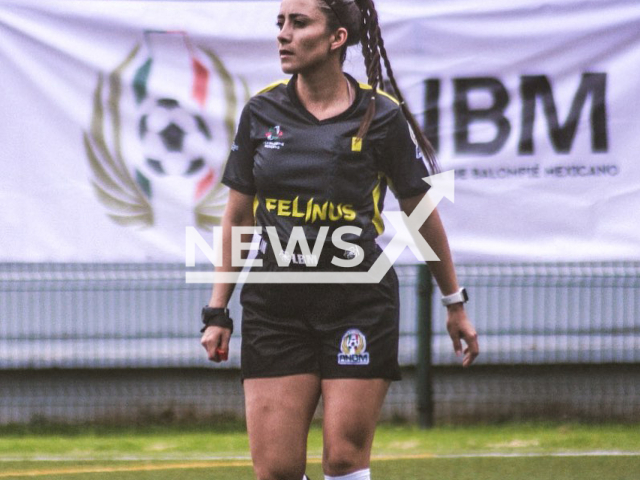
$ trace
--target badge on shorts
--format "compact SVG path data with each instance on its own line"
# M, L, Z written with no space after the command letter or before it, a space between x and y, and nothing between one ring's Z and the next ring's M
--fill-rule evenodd
M369 354L366 350L366 337L362 332L356 329L349 329L343 336L340 345L340 352L338 355L338 364L343 365L369 365Z

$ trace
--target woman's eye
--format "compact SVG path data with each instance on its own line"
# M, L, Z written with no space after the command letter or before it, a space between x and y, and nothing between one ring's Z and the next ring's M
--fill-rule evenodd
M302 28L306 26L306 22L303 20L291 20L290 22L294 28ZM284 27L285 23L284 21L276 21L276 25L281 31Z

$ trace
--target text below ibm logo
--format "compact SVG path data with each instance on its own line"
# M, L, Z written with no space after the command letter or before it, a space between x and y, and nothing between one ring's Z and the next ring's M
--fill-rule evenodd
M366 350L366 338L362 332L356 329L349 330L343 335L340 346L340 353L338 355L338 365L369 365L369 354Z

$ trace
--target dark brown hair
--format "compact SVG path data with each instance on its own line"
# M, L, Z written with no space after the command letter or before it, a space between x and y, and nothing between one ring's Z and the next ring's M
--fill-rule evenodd
M346 59L346 47L361 43L369 85L372 87L371 98L357 134L358 138L363 139L367 133L376 111L375 104L379 89L383 89L384 83L381 60L383 62L389 82L413 133L418 145L426 160L431 173L435 173L439 171L433 147L420 128L414 116L410 111L398 86L385 48L379 25L377 12L373 0L318 0L318 5L327 18L327 27L332 30L343 27L348 31L348 40L341 53L341 63Z

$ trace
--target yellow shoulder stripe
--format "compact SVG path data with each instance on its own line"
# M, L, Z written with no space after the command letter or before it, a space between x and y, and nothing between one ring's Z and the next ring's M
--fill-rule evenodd
M287 80L281 80L270 84L259 91L255 94L258 95L272 90L275 88L280 85L287 85L289 82L288 78Z
M396 105L399 105L400 103L396 98L386 92L383 91L379 89L378 88L377 93L386 97L393 101ZM361 82L359 82L359 85L361 89L366 90L370 90L373 88L369 85Z
M254 197L253 202L253 212L254 218L255 220L257 210L259 206L259 199L257 193Z
M374 211L372 222L379 236L383 233L385 229L379 206L382 186L382 183L386 176L382 172L378 172L378 180L372 192L372 196Z

